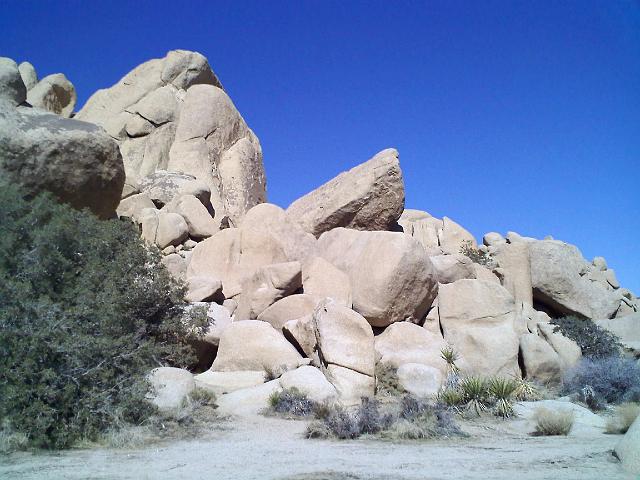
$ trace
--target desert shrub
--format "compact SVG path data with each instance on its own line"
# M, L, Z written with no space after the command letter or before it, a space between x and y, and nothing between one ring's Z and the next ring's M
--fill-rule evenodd
M443 404L451 408L457 409L465 404L465 399L464 394L459 387L448 387L441 390L438 394L438 401Z
M555 326L553 331L558 331L568 338L574 341L580 346L584 357L593 358L606 358L620 355L621 345L618 337L612 333L600 327L591 320L580 318L574 316L559 317L550 321Z
M494 410L496 415L505 418L512 417L514 413L512 401L518 388L518 384L515 380L501 377L496 377L489 380L488 385L488 390L489 394L493 399L495 403Z
M537 385L533 382L524 378L518 377L514 377L514 381L516 385L515 391L513 392L513 396L516 400L525 401L533 401L541 399L542 397L541 393Z
M184 400L185 403L191 403L197 406L208 406L217 407L216 400L216 394L204 388L194 388Z
M294 388L280 390L278 391L274 391L269 398L269 402L270 410L275 413L302 417L309 416L315 413L316 407L316 403L309 399L305 394Z
M385 435L393 438L414 439L459 436L463 434L455 421L454 417L449 409L444 405L439 403L433 404L422 399L418 399L410 395L405 395L401 401L397 420L393 423L389 432Z
M463 242L460 248L459 252L464 255L471 259L473 262L488 268L491 269L495 266L494 262L489 253L474 247L471 241L468 240Z
M622 434L626 433L640 413L640 404L636 403L624 403L616 407L614 414L614 416L608 419L605 432L615 434Z
M479 416L488 409L490 402L490 396L488 382L483 378L476 376L470 376L462 379L460 383L460 388L465 406L467 412L472 412Z
M263 366L264 374L264 381L266 382L271 381L277 379L283 375L287 371L287 367L285 365L281 365L276 367L267 365Z
M381 412L380 405L376 399L366 398L363 398L360 406L356 412L355 415L357 422L358 430L360 434L375 434L388 428L393 422L393 416L389 413L385 413Z
M57 203L51 195L43 194L27 201L12 185L2 184L0 188L0 399L0 417L5 431L26 435L29 447L64 448L83 438L92 439L115 425L140 423L155 412L145 397L148 388L145 376L150 369L161 364L184 366L195 360L188 342L201 334L205 318L198 308L185 315L182 287L173 280L161 263L159 251L144 246L132 224L116 220L102 221L87 212L80 212Z
M536 424L533 435L540 436L545 436L568 435L573 425L574 419L574 413L569 410L563 410L553 411L540 406L535 412L533 417Z
M594 410L603 409L606 403L614 403L640 401L640 365L634 360L616 356L607 358L584 358L573 368L567 371L563 377L562 394L577 394L578 398Z
M449 345L441 350L441 357L447 364L448 376L454 375L458 375L460 372L460 370L456 363L456 362L460 357L458 353Z
M397 369L390 364L382 363L377 363L375 367L376 389L376 394L386 396L392 396L401 395L404 391L404 390L400 383L397 373Z

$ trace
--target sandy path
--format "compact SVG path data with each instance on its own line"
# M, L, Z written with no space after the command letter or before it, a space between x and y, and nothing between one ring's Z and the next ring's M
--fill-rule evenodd
M462 439L397 443L375 440L337 441L306 440L301 437L306 423L272 418L253 417L226 423L226 428L215 430L204 439L182 441L136 450L77 450L54 454L16 454L0 459L0 479L229 479L290 480L387 479L391 480L418 479L423 480L448 479L499 480L550 479L603 480L629 479L609 453L620 437L601 434L583 437L529 437L501 427L473 426L473 438Z

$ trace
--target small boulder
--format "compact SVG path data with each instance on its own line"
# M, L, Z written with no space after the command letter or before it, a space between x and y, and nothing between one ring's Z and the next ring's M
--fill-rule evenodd
M636 475L640 475L640 417L639 415L615 448L614 452L621 462L624 469L629 472Z
M582 356L582 353L581 349L576 342L566 337L559 332L554 332L556 327L552 324L538 323L539 334L545 339L558 355L560 360L560 364L563 371L573 367L579 362Z
M160 367L151 371L149 375L149 382L151 387L150 400L161 410L168 410L180 408L186 397L195 389L196 385L193 375L189 371L182 369L170 367Z
M194 277L190 277L187 282L187 291L185 296L185 300L190 303L199 302L214 302L221 303L224 299L222 292L222 282L219 280L212 277L202 276L198 276Z
M34 66L30 63L25 61L18 65L19 72L27 90L31 90L38 82L37 74Z
M0 101L6 101L12 106L16 106L25 102L27 94L27 90L22 78L17 63L11 59L4 57L0 57Z
M130 195L126 199L121 200L116 210L118 217L124 217L129 218L139 224L140 215L144 209L155 209L155 205L147 195L143 193Z
M278 378L277 379L258 385L252 387L240 389L227 394L222 395L217 399L218 411L221 415L255 416L268 407L269 403L269 398L276 392L283 391Z
M528 379L536 380L544 384L552 382L559 382L561 374L561 364L559 356L551 346L546 341L534 333L525 334L520 337L520 353L524 370L524 376Z
M413 395L420 398L435 397L440 390L444 381L445 377L441 370L421 363L403 363L397 370L397 375L399 383L404 390Z
M73 112L77 99L75 88L72 83L68 80L64 74L60 73L47 76L43 78L32 88L27 93L27 102L34 107L38 108L69 118Z
M141 211L139 215L139 220L141 224L142 236L147 243L158 246L162 250L170 245L177 246L188 238L188 227L185 221L180 215L148 208Z
M199 199L190 194L185 194L175 198L162 209L170 212L177 213L183 217L188 226L188 230L190 238L199 239L209 238L220 230L219 226L214 220L211 214Z

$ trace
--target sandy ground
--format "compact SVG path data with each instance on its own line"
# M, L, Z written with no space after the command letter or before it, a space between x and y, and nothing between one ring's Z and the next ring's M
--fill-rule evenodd
M369 439L348 441L307 440L302 437L306 422L275 418L251 417L223 422L203 438L189 441L179 441L133 450L100 449L75 450L52 454L19 453L0 458L0 479L181 479L339 480L382 479L397 480L474 479L508 480L540 479L613 480L634 478L625 474L610 452L620 437L602 434L574 437L530 437L518 430L513 422L471 425L465 428L472 434L471 438L413 442L397 442Z

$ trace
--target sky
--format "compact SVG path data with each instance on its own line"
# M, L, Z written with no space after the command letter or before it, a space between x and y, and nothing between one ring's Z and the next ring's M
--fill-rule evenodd
M33 63L40 77L61 71L76 85L80 107L95 90L111 86L138 64L174 49L196 50L205 55L246 121L262 142L270 202L283 206L387 147L398 148L405 182L406 206L453 219L481 240L483 233L513 231L540 239L548 235L577 245L587 259L603 255L623 285L640 295L640 1L572 1L315 1L100 1L0 0L0 55Z

